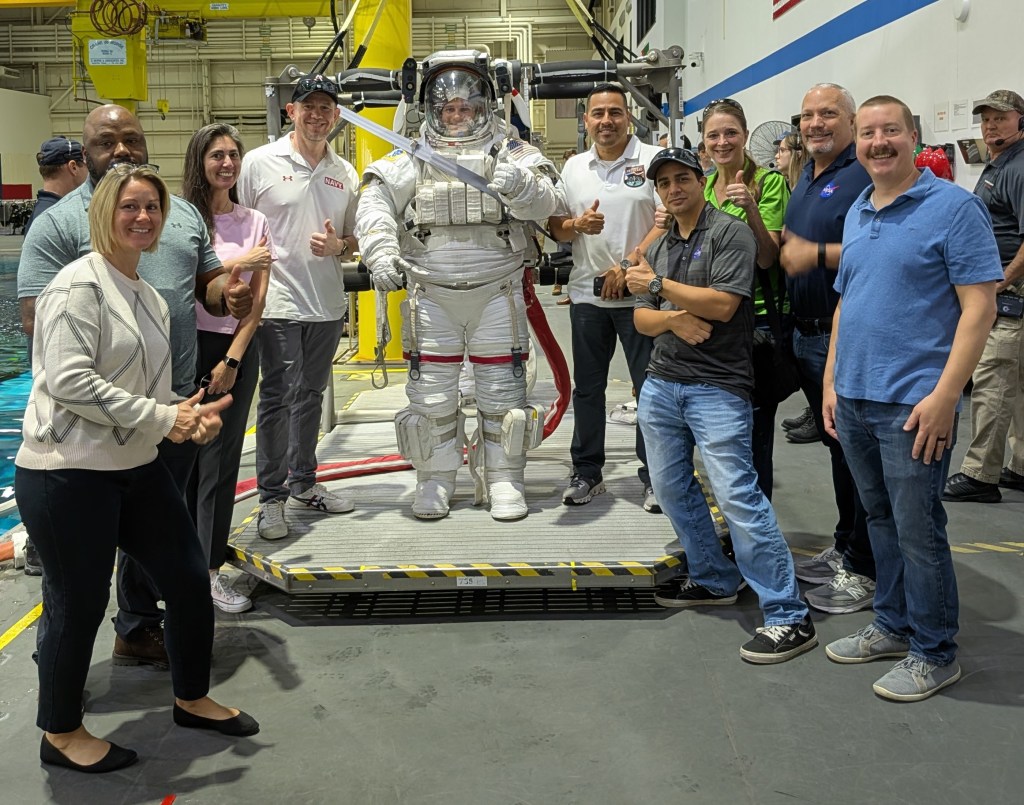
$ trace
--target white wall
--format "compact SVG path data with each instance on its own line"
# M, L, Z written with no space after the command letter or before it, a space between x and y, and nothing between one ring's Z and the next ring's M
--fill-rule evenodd
M1022 14L1021 0L974 0L966 23L954 21L952 0L936 0L881 28L825 52L814 46L825 38L816 36L808 47L813 56L804 63L764 75L757 74L756 63L846 13L859 11L877 19L896 8L922 4L923 0L804 0L773 22L770 3L765 0L660 0L656 29L645 41L655 46L680 43L686 52L704 52L703 68L684 70L684 98L692 100L725 81L721 92L713 92L712 97L732 96L743 105L751 126L769 119L787 120L798 112L803 94L810 85L824 81L839 83L849 89L858 101L879 93L901 97L921 119L924 142L933 145L979 134L969 110L963 124L951 120L954 101L974 102L998 87L1024 91L1024 49L1019 48ZM966 166L957 154L956 181L972 189L981 166ZM949 107L949 131L935 131L935 106ZM697 142L696 113L686 119L685 132Z
M33 195L42 186L36 158L41 143L52 136L48 96L33 94L0 88L0 157L1 163L3 184L33 184Z

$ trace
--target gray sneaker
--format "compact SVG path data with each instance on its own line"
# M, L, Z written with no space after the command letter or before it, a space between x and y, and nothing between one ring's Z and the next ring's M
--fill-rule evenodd
M886 634L880 630L872 623L852 635L833 641L826 646L825 651L828 658L838 663L851 664L868 662L879 658L905 657L909 649L909 642Z
M603 480L591 480L577 474L572 476L569 485L563 492L562 501L564 505L583 505L589 503L594 496L604 493L606 489Z
M850 572L841 567L829 584L807 591L805 597L809 605L821 611L832 614L845 614L872 607L876 583L868 577Z
M825 584L832 580L835 575L842 566L842 555L834 547L830 547L812 557L796 559L794 563L797 578L808 583Z
M880 697L894 701L911 702L923 700L959 680L961 676L961 668L956 660L944 666L938 666L918 657L908 657L898 663L886 674L873 684L873 690Z

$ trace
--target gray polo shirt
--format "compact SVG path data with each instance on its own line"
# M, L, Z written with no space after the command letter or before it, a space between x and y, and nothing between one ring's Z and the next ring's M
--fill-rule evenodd
M196 275L221 268L221 262L212 249L206 226L196 208L183 199L172 195L171 209L156 252L142 254L138 269L140 276L158 291L168 305L170 316L170 337L173 356L172 389L180 397L190 397L196 387L197 338L196 334L195 297ZM88 211L93 189L90 179L36 219L23 245L18 270L18 298L37 297L60 269L91 251Z
M680 237L676 225L648 249L648 259L657 275L695 287L711 288L741 296L742 302L729 322L712 321L712 335L701 344L690 345L669 331L655 337L648 373L665 380L684 383L707 383L750 401L753 388L752 352L754 315L751 297L755 275L757 246L748 224L707 204L688 239ZM679 309L665 298L642 294L635 300L635 308L670 311Z
M985 166L974 190L975 194L982 200L989 212L999 251L1002 267L1008 265L1016 255L1024 241L1024 142L1017 142Z

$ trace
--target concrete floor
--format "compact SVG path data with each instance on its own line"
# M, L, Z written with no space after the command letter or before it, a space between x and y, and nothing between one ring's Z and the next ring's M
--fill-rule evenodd
M1019 803L1024 789L1024 769L1017 759L1024 732L1024 690L1021 594L1024 494L1005 491L1001 505L949 504L949 531L960 584L963 681L924 703L900 705L877 699L870 685L889 665L839 666L828 661L821 648L783 665L760 667L741 662L737 649L760 623L755 598L747 592L733 608L668 612L654 605L649 592L525 593L506 597L396 594L287 596L261 583L252 588L255 610L235 617L218 613L212 695L250 711L263 724L260 735L238 741L173 727L168 674L109 665L113 629L102 627L88 684L87 723L92 731L140 751L141 763L101 779L40 767L34 719L37 683L31 658L35 632L30 626L0 652L1 801L13 803L210 803L500 804L763 803ZM775 509L793 549L804 554L828 544L835 519L826 449L819 445L790 445L777 434ZM9 569L0 572L0 631L7 631L39 601L39 581ZM871 613L831 616L815 615L821 644L868 624ZM544 292L543 303L561 344L568 344L568 312ZM957 467L969 437L969 423L962 423L953 465ZM782 406L778 419L797 414L804 403L794 396ZM628 377L619 356L612 373L620 384ZM637 514L638 530L653 515ZM252 509L250 502L239 505L239 518Z

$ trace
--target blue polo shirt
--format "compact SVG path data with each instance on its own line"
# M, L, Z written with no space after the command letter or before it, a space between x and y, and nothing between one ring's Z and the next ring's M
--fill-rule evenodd
M948 359L961 310L955 287L1000 280L1003 274L989 216L981 199L950 181L939 180L926 168L913 186L887 206L877 212L869 199L874 185L869 185L855 201L846 218L841 261L835 287L843 297L840 330L836 346L835 391L846 398L915 405L933 391Z
M855 144L851 142L819 176L814 177L814 161L809 161L791 195L785 214L785 229L811 242L838 243L842 240L846 214L863 189L870 184L870 177L856 158ZM835 272L829 269L816 268L804 274L788 278L791 311L798 318L831 318L838 303L838 296L833 288Z

